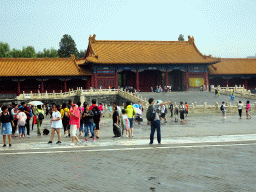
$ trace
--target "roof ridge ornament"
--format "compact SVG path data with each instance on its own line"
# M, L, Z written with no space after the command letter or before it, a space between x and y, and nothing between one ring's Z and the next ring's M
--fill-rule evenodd
M73 54L71 54L71 59L74 60L75 60L75 55Z
M188 42L192 44L193 42L194 44L194 37L192 36L191 38L189 34L188 38Z
M89 39L90 44L91 43L95 43L96 42L96 38L95 40L96 36L95 33L92 37L90 34Z

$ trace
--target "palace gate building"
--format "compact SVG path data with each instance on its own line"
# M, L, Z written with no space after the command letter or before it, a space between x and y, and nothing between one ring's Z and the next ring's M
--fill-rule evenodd
M207 89L209 85L222 86L221 87L239 85L244 86L249 89L256 88L256 59L227 59L215 58L203 55L196 47L193 37L188 36L188 41L118 41L96 40L95 35L89 37L89 42L86 54L84 58L77 59L73 56L70 58L0 58L0 98L14 97L22 93L38 92L38 90L42 93L46 92L50 93L54 91L57 93L61 91L63 92L80 87L84 89L88 89L92 87L96 89L100 88L119 87L131 87L141 91L151 91L151 87L171 85L173 91L183 91L197 89L205 85Z

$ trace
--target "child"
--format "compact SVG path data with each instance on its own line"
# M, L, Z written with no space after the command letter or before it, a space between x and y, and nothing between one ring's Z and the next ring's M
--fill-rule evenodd
M247 118L245 119L249 119L249 116L251 120L251 115L249 114L250 108L250 101L248 99L246 106L246 116Z
M54 104L52 107L51 125L52 128L50 140L48 143L49 144L51 144L54 137L55 131L57 132L58 138L58 142L57 140L56 144L61 144L61 136L60 129L62 128L62 124L61 115L59 111L58 110L59 106L58 106Z
M222 102L221 111L222 111L222 115L224 119L227 119L226 115L226 111L225 102Z
M187 102L185 102L185 113L187 118L188 114L188 110L189 104L188 106Z
M25 135L25 126L27 117L25 113L24 112L24 108L22 107L21 106L19 114L17 115L19 130L19 137L24 137Z
M130 130L130 125L127 114L126 113L125 109L122 109L122 114L121 118L122 126L122 136L124 132L125 129L126 131L126 137L128 137L128 133L129 133L129 137L131 137Z

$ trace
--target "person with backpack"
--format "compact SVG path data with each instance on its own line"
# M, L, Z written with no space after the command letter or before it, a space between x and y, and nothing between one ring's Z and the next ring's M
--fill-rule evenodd
M42 122L44 118L44 111L42 109L41 105L37 105L37 107L35 111L34 112L35 116L36 114L37 120L37 134L40 135L42 134L41 129Z
M19 133L19 137L24 137L25 135L25 125L27 117L25 113L24 112L24 108L22 107L21 106L19 114L17 116L18 121Z
M136 110L135 110L133 106L132 108L131 102L127 101L126 103L126 107L125 110L128 117L128 119L130 123L130 129L131 137L133 137L133 125L134 117L136 114Z
M11 147L12 146L11 141L12 126L14 126L12 115L9 113L8 108L7 106L2 106L2 113L0 115L0 120L2 123L1 133L3 136L3 140L4 144L3 147L6 147L6 136L8 136L9 143L9 147Z
M155 105L155 100L152 98L151 97L148 101L150 105L147 110L146 116L148 121L151 122L151 128L150 139L150 143L148 144L153 144L155 130L157 130L157 136L158 144L161 144L161 136L160 123L160 119L158 113L159 106L164 105L172 102L170 101L164 102L156 104Z
M100 114L100 110L99 108L96 104L96 100L94 99L92 101L92 105L89 107L89 111L90 109L93 113L94 114L93 119L95 126L95 132L94 130L96 138L99 139L99 133L100 129L99 131L100 116L101 112Z
M27 130L27 137L30 137L30 120L32 116L32 111L29 105L28 107L27 104L24 102L22 102L21 105L24 109L25 114L27 115L26 124L25 126Z
M222 112L222 117L225 119L227 119L226 115L226 111L225 102L222 102L222 104L220 108L220 109Z
M68 137L69 134L70 136L70 132L69 119L70 121L69 116L69 109L66 105L66 103L63 103L62 106L62 108L60 112L61 112L61 117L64 130L64 137Z

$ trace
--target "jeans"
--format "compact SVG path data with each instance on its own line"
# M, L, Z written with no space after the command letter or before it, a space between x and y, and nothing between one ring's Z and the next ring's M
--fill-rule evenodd
M15 133L17 126L17 124L18 120L14 120L13 123L14 121L14 126L12 128L12 134L16 134Z
M155 129L157 129L157 137L158 143L161 143L161 135L160 124L160 120L155 120L157 121L152 121L151 124L151 130L150 139L150 143L153 143L154 137Z
M25 126L19 126L19 133L25 134Z
M79 131L82 132L83 130L84 125L84 121L82 121L84 120L80 121L80 126Z
M88 130L89 128L92 135L93 139L95 136L93 126L93 124L85 124L85 137L89 136L88 135Z
M133 118L128 118L128 119L130 123L130 128L133 128Z

